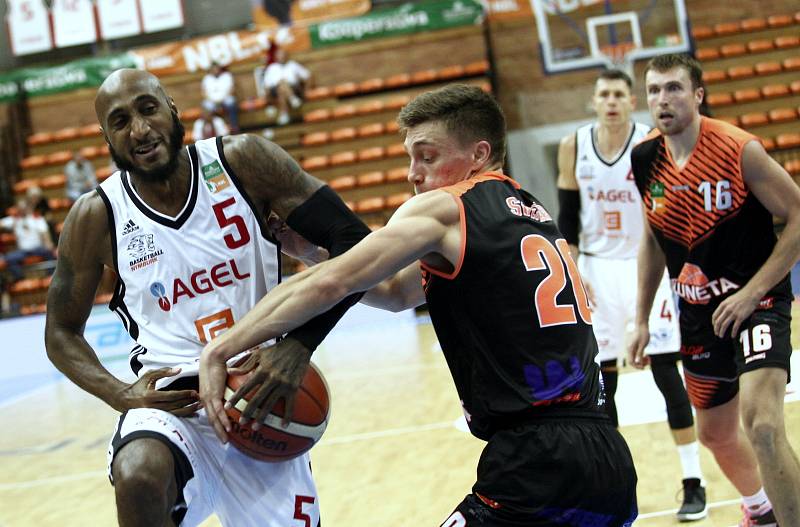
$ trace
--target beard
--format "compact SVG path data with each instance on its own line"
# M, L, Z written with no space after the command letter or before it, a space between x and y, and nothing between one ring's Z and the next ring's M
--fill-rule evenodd
M161 182L167 180L170 176L177 169L180 151L183 145L183 141L185 133L185 128L176 114L172 113L173 128L169 136L169 143L167 146L169 157L165 164L148 170L144 170L138 167L131 161L124 159L109 145L109 150L111 158L119 169L136 175L146 182Z

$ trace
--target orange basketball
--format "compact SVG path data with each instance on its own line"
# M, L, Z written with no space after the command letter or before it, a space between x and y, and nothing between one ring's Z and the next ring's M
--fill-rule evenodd
M281 422L284 412L284 401L280 399L257 431L253 430L250 423L243 426L239 425L238 421L252 393L237 402L236 406L226 410L233 430L228 434L231 443L238 449L249 456L262 461L275 462L289 460L306 452L318 442L326 428L330 413L330 396L326 381L317 367L311 363L297 392L292 419L286 428L282 427ZM236 390L246 382L249 375L228 375L225 398L230 398Z

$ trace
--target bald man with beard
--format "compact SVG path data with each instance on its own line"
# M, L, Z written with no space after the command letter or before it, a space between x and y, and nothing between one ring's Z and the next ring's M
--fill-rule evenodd
M198 525L214 512L224 525L284 527L298 521L319 525L319 505L307 455L279 463L259 463L217 439L198 400L198 362L203 345L245 315L256 302L280 281L280 240L287 231L283 222L310 242L298 257L314 260L311 250L336 256L357 243L370 231L323 182L305 173L283 149L259 136L247 135L208 139L183 147L184 130L174 103L155 76L144 71L125 69L113 72L99 88L95 101L96 115L118 171L95 190L81 197L69 212L59 244L59 258L48 296L46 346L49 359L73 382L121 413L109 450L109 475L115 490L119 526ZM128 358L135 380L127 383L108 372L82 334L105 266L117 272L117 284L110 305L136 344ZM279 360L295 353L309 356L356 297L351 297L278 341L260 344L291 351L276 356L276 372L290 368ZM278 230L267 218L280 218Z

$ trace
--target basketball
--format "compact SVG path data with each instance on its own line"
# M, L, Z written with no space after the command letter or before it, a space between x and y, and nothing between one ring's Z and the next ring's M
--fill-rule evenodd
M292 459L310 450L321 438L327 426L330 413L330 397L327 384L319 369L311 362L297 391L292 419L286 429L280 424L284 414L284 400L279 400L258 430L253 430L250 423L243 426L239 424L239 419L247 404L252 393L239 400L235 406L226 410L232 427L229 437L230 442L240 451L253 458L267 462L277 462ZM235 391L247 381L250 373L242 375L228 375L225 397L227 401Z

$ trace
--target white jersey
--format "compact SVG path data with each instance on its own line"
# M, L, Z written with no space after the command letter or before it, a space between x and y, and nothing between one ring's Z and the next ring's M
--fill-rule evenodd
M186 202L176 217L170 217L151 208L138 195L127 172L117 172L100 185L99 192L107 207L114 250L114 263L119 280L109 307L119 316L130 335L139 344L131 351L130 362L133 371L140 376L150 370L165 367L181 367L180 375L162 380L164 385L180 377L197 375L200 354L205 344L239 320L270 290L278 284L280 276L279 246L266 236L253 205L225 160L221 138L211 138L187 147L191 164L190 188Z
M641 200L632 175L630 156L632 148L646 136L650 128L642 123L634 123L626 144L612 161L608 162L599 156L594 136L595 124L580 127L576 133L576 155L575 174L580 194L580 231L579 248L581 252L599 257L625 259L636 258L643 227Z

